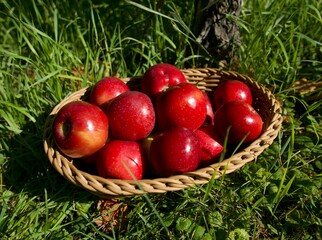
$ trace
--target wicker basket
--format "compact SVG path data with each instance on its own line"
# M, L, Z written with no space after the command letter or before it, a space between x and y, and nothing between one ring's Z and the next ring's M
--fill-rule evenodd
M262 133L259 138L232 156L222 161L186 174L176 175L166 178L145 179L136 181L131 180L106 179L81 170L73 163L73 159L65 158L59 151L56 146L52 136L51 129L52 123L56 113L66 104L71 101L83 99L87 97L89 92L87 88L82 89L72 94L56 105L50 114L45 124L44 133L44 149L53 167L64 177L74 184L102 198L106 198L114 196L128 196L146 193L164 193L170 191L175 191L191 187L197 184L207 184L211 178L219 178L224 174L228 174L237 170L247 163L252 161L268 147L270 146L280 130L282 123L281 107L278 102L270 91L259 84L251 78L234 72L210 68L203 68L201 69L188 69L182 70L188 81L196 85L201 89L205 91L213 91L220 82L229 79L238 79L248 84L252 90L254 102L254 106L261 116L264 123ZM138 89L140 77L123 79L133 89Z

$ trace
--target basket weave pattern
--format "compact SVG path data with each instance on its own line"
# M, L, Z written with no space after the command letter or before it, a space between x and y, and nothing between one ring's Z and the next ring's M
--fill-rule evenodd
M63 176L75 185L83 188L100 197L105 198L113 196L128 196L146 193L164 193L170 191L175 191L194 186L197 184L207 184L211 178L217 179L224 174L228 174L237 170L247 163L252 161L263 152L266 148L270 146L276 137L281 127L283 121L281 108L278 102L270 91L259 84L251 78L234 72L221 70L212 68L203 68L199 69L188 69L182 70L187 79L187 81L196 85L201 89L205 91L213 91L218 85L221 82L228 79L235 79L243 81L249 85L253 94L254 108L258 111L264 121L262 133L259 138L232 156L219 162L186 174L176 175L166 178L144 179L136 181L132 180L106 179L80 170L75 166L72 159L67 158L61 154L55 144L51 131L52 123L56 113L66 104L72 101L84 99L89 92L87 88L82 89L72 94L55 106L46 121L44 131L44 149L52 166ZM132 78L122 79L129 84L131 89L138 89L140 78Z

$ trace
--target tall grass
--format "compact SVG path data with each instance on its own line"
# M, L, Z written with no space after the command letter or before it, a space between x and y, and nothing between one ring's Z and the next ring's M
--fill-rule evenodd
M322 167L321 120L321 97L312 101L309 94L302 94L293 84L300 79L321 83L322 69L322 35L321 0L255 1L246 1L240 18L235 19L241 28L242 46L237 52L238 62L226 67L251 76L272 90L281 102L285 119L282 130L272 146L253 162L234 173L226 175L210 184L172 193L140 196L122 199L120 204L127 205L130 209L124 231L120 225L107 232L95 223L100 213L96 197L69 183L53 170L43 152L42 143L42 129L46 118L53 106L73 91L92 84L107 75L132 76L141 74L150 66L159 62L168 62L182 67L202 67L205 62L212 67L216 67L216 56L198 45L192 32L193 24L193 1L148 1L92 1L87 0L58 2L41 0L17 1L4 0L0 4L0 213L0 239L145 239L149 238L166 239L321 239L321 171Z

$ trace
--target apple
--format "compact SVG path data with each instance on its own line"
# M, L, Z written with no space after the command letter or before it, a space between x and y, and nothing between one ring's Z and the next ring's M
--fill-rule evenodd
M88 156L82 157L81 156L80 160L87 165L95 165L97 160L97 156L99 151L96 152Z
M99 176L106 178L120 179L125 180L139 180L143 178L145 170L145 156L138 142L134 141L115 140L111 140L98 152L97 161L97 169Z
M142 149L146 154L147 160L149 160L149 157L150 147L153 140L158 133L156 132L154 132L145 138L139 141L138 141Z
M157 176L166 177L177 174L179 174L195 170L198 166L200 161L200 146L199 139L193 131L186 128L180 127L169 129L162 132L157 135L156 136L151 143L150 150L150 163L152 168L154 172Z
M252 106L245 102L241 101L232 101L226 103L219 108L215 113L214 120L214 124L221 138L225 138L228 132L228 143L234 145L239 144L242 140L244 144L255 140L261 134L262 130L263 122L261 117L258 113Z
M155 107L157 122L159 129L162 130L168 129L174 127L185 127L192 130L195 130L201 126L204 122L206 118L207 110L206 104L206 99L202 91L196 86L192 84L188 83L181 83L177 85L169 88L158 96L155 103Z
M214 123L214 111L211 101L207 92L203 92L204 95L206 100L206 118L204 123L206 124L210 124L213 125Z
M96 83L91 90L89 102L102 108L105 105L111 100L119 95L124 92L126 92L130 90L126 83L119 79L120 78L112 77L105 77Z
M104 146L108 138L108 130L109 124L108 119L104 112L97 106L84 101L74 101L63 106L58 112L53 122L52 129L53 136L58 148L60 149L63 154L72 158L79 158L91 155Z
M158 133L159 132L153 131L149 136L139 141L138 141L143 152L144 155L145 153L146 165L146 174L145 176L149 178L150 177L154 177L153 174L153 170L151 165L150 156L150 150L151 144L154 138Z
M213 102L214 108L217 109L223 104L230 101L243 101L251 105L253 100L251 90L249 86L245 83L239 80L228 80L223 82L214 90L212 98Z
M214 163L219 160L221 154L224 148L222 139L220 138L214 125L206 124L205 124L195 131L196 134L199 139L200 143L201 152L200 159L200 167L204 167Z
M176 66L166 63L162 63L151 66L145 73L142 78L141 85L141 91L146 94L154 101L159 94L164 91L169 87L174 86L180 83L185 82L186 82L186 79L184 75Z
M106 114L109 120L110 132L113 138L124 140L134 141L142 139L146 137L151 133L154 128L155 124L155 113L153 105L151 99L145 94L141 92L137 91L129 91L121 94L115 98L111 101L106 109Z

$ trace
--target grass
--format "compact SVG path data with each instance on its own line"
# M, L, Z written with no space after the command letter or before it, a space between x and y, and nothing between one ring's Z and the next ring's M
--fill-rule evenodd
M0 4L0 209L0 239L242 239L321 239L322 227L321 197L322 143L322 99L301 93L294 85L299 79L306 79L310 82L320 83L322 76L322 0L246 1L240 18L235 19L241 28L242 46L237 50L238 63L231 63L226 67L253 77L259 82L271 89L283 105L284 124L275 142L253 162L246 165L238 171L215 180L212 184L166 194L138 196L121 200L118 204L128 206L129 212L125 227L111 227L111 223L106 223L112 230L106 231L95 223L99 217L98 198L83 190L75 187L53 170L43 151L42 142L42 129L47 115L56 104L71 92L94 83L105 75L118 75L122 77L140 75L151 65L160 62L168 62L181 67L202 67L205 63L216 68L216 56L199 47L193 34L193 1L167 1L159 11L155 1L96 1L92 3L88 0L55 3L43 0L11 1L4 0Z

